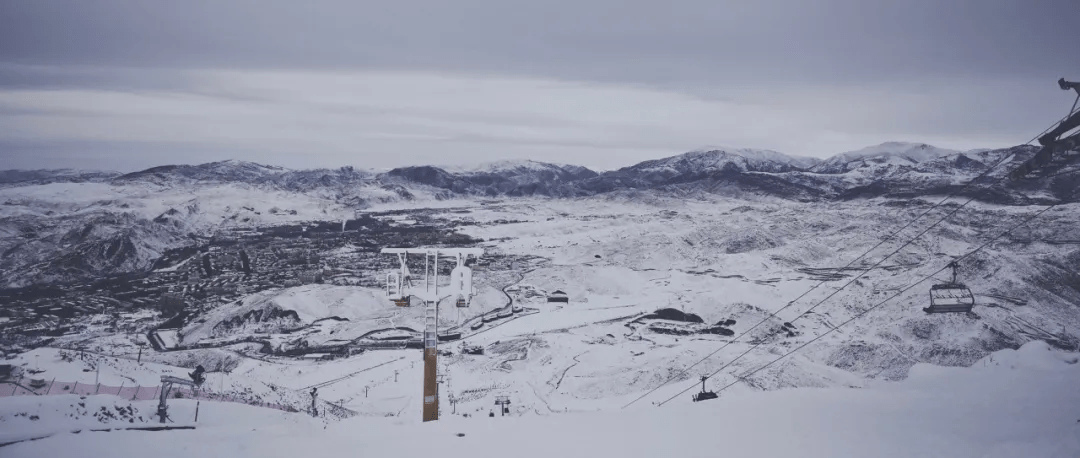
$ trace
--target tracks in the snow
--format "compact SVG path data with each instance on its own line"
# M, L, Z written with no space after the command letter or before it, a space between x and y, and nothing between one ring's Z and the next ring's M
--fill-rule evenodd
M574 367L579 364L580 364L579 357L589 352L586 351L573 357L575 363L571 365L564 369L560 377L555 386L555 390L558 390L567 372Z

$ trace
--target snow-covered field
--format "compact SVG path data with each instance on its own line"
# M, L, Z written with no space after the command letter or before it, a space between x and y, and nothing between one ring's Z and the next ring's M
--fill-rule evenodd
M233 404L202 403L196 429L159 432L123 431L70 433L65 431L94 426L93 417L80 417L88 421L54 420L56 436L2 447L4 457L78 456L143 457L149 452L158 457L223 456L237 457L332 456L361 453L366 456L464 456L575 457L598 456L646 457L665 456L712 457L717 455L827 457L1031 457L1066 458L1080 455L1080 369L1076 356L1034 341L1017 350L1001 350L967 368L946 368L917 364L907 381L879 382L865 389L809 388L727 394L716 400L695 404L687 402L660 407L642 406L622 411L572 413L555 417L445 416L440 422L421 424L416 415L405 420L357 417L332 424L300 414L289 414ZM37 423L67 412L78 399L73 396L0 399L0 414L5 420L5 435L46 432ZM193 420L191 401L173 401L176 415ZM113 403L117 400L86 398L94 406ZM140 412L153 407L145 404L136 406Z
M884 199L822 204L766 198L746 199L605 196L574 199L519 198L510 200L413 202L426 208L457 208L437 215L464 223L456 229L480 240L489 254L533 260L512 263L506 271L477 271L480 294L469 309L440 314L444 327L504 305L507 294L527 311L464 333L464 344L483 346L484 355L461 354L462 341L441 345L454 355L440 357L442 422L420 425L422 359L418 350L376 350L328 361L263 356L245 343L212 349L143 354L139 364L131 337L99 331L79 338L82 345L113 356L97 356L92 371L85 360L63 361L55 349L35 349L6 363L41 371L35 378L108 384L157 384L161 374L185 375L195 363L207 366L209 390L240 393L302 409L310 404L309 389L319 387L319 398L359 414L340 423L253 407L203 401L196 431L72 433L0 448L2 456L129 456L139 455L280 456L354 453L417 455L449 448L465 455L714 456L731 453L765 456L1077 456L1080 406L1075 346L1080 340L1080 290L1072 286L1080 258L1075 245L1048 243L1054 240L1080 240L1076 219L1080 205L1065 204L962 264L959 276L977 295L975 315L925 315L930 280L843 327L836 327L994 236L1035 209L973 203L908 246L899 246L955 207L942 207L852 265L867 268L898 248L898 252L856 281L861 270L840 270L925 209L927 204L897 206ZM264 291L202 314L170 338L184 344L269 333L275 345L302 340L313 345L350 341L378 329L421 327L422 310L395 308L379 291L353 286L308 285ZM74 401L63 395L0 400L4 431L67 431L80 426L67 420L42 428ZM694 325L644 317L662 308L700 316L703 327L724 323L735 334L663 334L655 329L691 329ZM690 403L700 377L731 364L707 382L709 390L733 384L715 401ZM296 218L340 217L343 210L297 201L312 212ZM509 418L489 418L496 395L511 398ZM742 377L826 332L831 333L750 377ZM243 317L276 309L278 322L253 323ZM545 302L556 289L568 293L569 303ZM180 206L181 201L158 204L148 215ZM744 337L735 339L774 312L779 313ZM133 401L140 412L153 410L150 401ZM647 396L624 411L621 407L648 392ZM190 401L176 400L177 409L188 409Z

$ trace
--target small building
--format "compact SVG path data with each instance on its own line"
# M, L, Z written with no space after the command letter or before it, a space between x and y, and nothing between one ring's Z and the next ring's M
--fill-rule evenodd
M9 364L2 364L0 367L0 380L11 379L16 378L16 372L17 367L13 365Z
M557 290L547 295L547 302L557 302L568 303L569 299L567 294L561 290Z

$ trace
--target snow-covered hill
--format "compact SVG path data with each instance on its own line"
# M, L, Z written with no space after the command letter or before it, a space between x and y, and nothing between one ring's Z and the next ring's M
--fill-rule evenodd
M0 170L0 187L21 186L36 184L44 184L56 182L102 182L110 180L120 175L116 172L75 170L71 169L53 169L51 170Z
M800 161L777 152L765 150L734 149L724 150L696 151L662 159L647 161L618 170L624 173L641 175L643 179L653 182L660 182L684 175L697 176L723 172L785 172L799 169L797 165Z
M596 173L584 167L568 165L559 165L534 161L500 161L470 166L445 168L425 166L398 168L385 173L383 177L394 179L402 179L410 183L420 184L450 191L457 194L494 196L521 196L536 195L559 196L574 194L572 183L597 176Z
M146 182L160 184L166 184L182 180L187 182L244 183L256 183L268 180L285 171L283 168L263 165L244 161L229 160L197 165L165 165L123 175L113 180L114 183L120 184Z
M149 433L126 431L69 433L58 427L52 437L4 446L4 457L81 456L144 457L149 449L160 457L221 456L260 458L275 456L331 456L347 454L361 447L366 454L405 456L504 456L509 451L526 458L605 456L636 457L674 456L711 458L719 453L745 456L854 457L1027 457L1065 458L1080 455L1080 423L1076 422L1080 393L1074 389L1080 378L1075 356L1033 342L1017 350L1002 350L969 368L951 369L920 365L910 380L858 390L803 388L761 393L742 392L724 393L720 399L701 403L685 402L658 407L646 405L626 411L568 413L554 417L488 417L486 410L467 417L446 413L439 422L420 424L418 414L405 421L362 417L328 424L301 414L281 413L242 405L202 402L196 429ZM47 432L25 418L34 415L43 423L75 401L58 395L23 399L0 399L0 418L8 435ZM192 401L172 400L177 418L194 419ZM104 395L93 404L124 402ZM612 399L607 410L616 410L620 400ZM148 402L138 405L141 412L152 409Z
M587 168L574 165L556 164L530 160L502 160L471 164L464 164L440 166L443 170L451 173L464 174L500 174L504 173L517 174L541 173L549 171L558 173L563 172L586 172Z
M838 154L810 167L811 171L818 173L843 173L859 167L898 165L913 165L921 162L932 161L945 156L961 153L960 151L945 149L921 143L897 142L886 142L881 144L868 147L858 150Z
M354 213L341 202L320 196L257 186L241 182L192 185L140 183L123 184L91 183L53 183L0 189L0 237L0 275L8 287L146 270L167 250L188 243L190 233L208 235L222 229L239 225L244 227L312 220L340 220Z
M1080 174L1068 174L1021 183L1003 181L1006 171L1035 152L1035 147L958 152L915 143L891 142L836 156L820 163L772 151L728 148L694 152L646 162L599 174L583 167L528 161L504 161L448 170L430 166L405 167L381 173L345 167L337 169L292 170L240 161L226 161L190 166L163 166L119 176L105 172L54 171L2 172L6 186L0 189L0 269L6 287L143 270L168 250L182 246L191 235L204 236L224 228L346 219L365 209L383 205L425 206L444 202L482 198L543 196L573 199L592 196L629 196L646 201L660 195L702 200L718 195L733 198L779 197L795 201L830 201L884 197L908 198L953 193L991 203L1015 205L1080 201ZM961 189L962 184L1008 156L1013 156L976 187Z
M1080 288L1075 283L1078 203L1064 204L1043 215L1037 224L997 241L961 265L960 278L977 295L974 315L925 315L928 283L905 292L840 329L837 326L1030 215L1033 208L974 202L856 281L859 271L841 269L938 200L889 198L797 202L770 196L723 197L704 193L688 199L661 192L632 194L619 192L570 199L494 198L456 201L451 208L429 205L433 200L400 201L395 221L421 220L483 241L487 263L476 267L478 310L461 310L445 303L439 309L441 330L505 304L509 298L524 311L506 320L465 327L463 341L440 342L443 422L423 425L489 441L511 427L553 431L547 441L571 434L558 424L609 422L627 431L639 424L664 432L663 437L683 437L657 422L683 418L750 434L734 424L745 418L758 429L786 417L783 430L819 425L823 409L847 414L851 424L808 430L803 443L821 447L831 455L888 456L879 442L829 436L834 430L864 436L863 424L900 429L924 440L904 454L942 450L948 456L985 456L984 438L958 443L974 431L993 430L992 445L1041 456L1070 451L1070 443L1056 441L1073 426L1077 403L1066 387L1076 383L1073 350L1080 341ZM391 306L381 291L365 287L321 284L275 288L243 297L235 302L194 307L180 321L183 344L200 343L219 348L141 353L131 338L169 319L146 309L133 329L109 330L102 326L52 338L49 345L87 348L113 355L101 358L101 383L153 383L162 374L184 374L197 364L207 367L209 384L222 390L303 405L317 385L321 398L356 412L363 418L326 426L379 431L379 437L420 433L400 423L414 423L422 404L418 381L423 369L417 350L391 349L343 353L328 361L264 353L267 341L271 350L343 345L378 330L379 337L411 337L422 322L422 308ZM34 194L35 204L18 209L25 219L51 217L33 206L48 205L75 221L105 209L124 208L136 219L162 215L166 225L193 227L236 213L262 224L322 217L319 204L331 214L355 209L327 198L255 184L141 185L45 184ZM40 362L46 371L31 376L94 383L97 373L46 358L48 348L20 354L13 364L28 371ZM245 424L243 406L225 407L202 402L207 425L193 432L216 431L199 443L235 444L235 429L217 430L220 424ZM869 267L937 219L928 217L854 266ZM698 376L718 371L707 383L708 390L734 383L717 401L692 404L688 396L699 390ZM321 255L350 255L379 248L371 232L356 230L356 243ZM71 434L3 448L40 454L52 453L51 441L71 440ZM351 262L357 274L384 281L387 264ZM724 439L730 450L765 454L789 450ZM508 396L513 402L507 419L487 417L496 396ZM112 432L108 438L136 447L139 435L152 433ZM293 429L287 413L269 412L250 422L272 418ZM613 410L654 389L624 417ZM1010 419L976 429L965 417ZM807 172L739 172L743 176L785 177ZM180 190L195 190L198 207L181 204ZM560 289L570 300L565 303L547 303L546 296ZM483 347L484 354L463 354L465 344ZM81 195L112 193L105 204ZM972 153L972 160L986 163L997 156ZM685 425L686 440L706 434ZM796 353L750 375L794 348ZM674 396L660 411L651 404ZM1047 406L1033 415L1025 406ZM75 440L90 444L85 430Z

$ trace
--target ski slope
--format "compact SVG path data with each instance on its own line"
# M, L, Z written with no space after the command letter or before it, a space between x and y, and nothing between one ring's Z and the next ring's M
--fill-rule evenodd
M723 393L720 399L695 404L686 400L663 407L644 405L623 411L573 413L552 417L502 417L446 415L439 422L420 424L418 414L406 420L356 417L331 424L299 414L272 412L241 405L206 403L201 404L197 429L160 432L127 431L66 433L35 441L17 443L0 449L6 458L54 456L75 457L135 457L188 458L192 456L250 458L363 455L368 456L518 457L527 458L618 456L627 457L799 456L807 458L866 457L1025 457L1070 458L1080 455L1080 370L1076 355L1056 350L1040 342L1031 342L1017 350L1000 350L969 368L944 368L919 364L906 381L876 383L864 389L802 388L763 392ZM14 414L54 411L69 400L42 396L37 407L25 399L0 399L0 412L6 428L29 428L30 420L8 421ZM191 401L173 401L178 416L191 413Z

